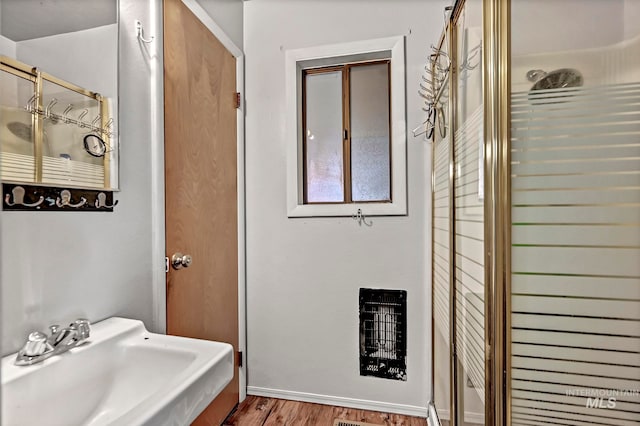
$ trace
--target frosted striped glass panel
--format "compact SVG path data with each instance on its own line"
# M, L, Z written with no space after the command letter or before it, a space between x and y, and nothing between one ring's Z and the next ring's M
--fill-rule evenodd
M450 234L449 225L450 216L449 211L450 206L449 183L449 141L445 139L436 143L434 161L433 223L434 253L433 263L434 295L434 319L437 330L441 332L443 338L449 344L449 301L450 247L449 238Z
M455 84L454 160L454 206L455 220L454 224L455 252L454 266L455 282L455 330L457 362L457 424L464 426L485 424L485 294L484 197L484 115L483 92L482 39L483 17L481 0L466 0L460 13L455 22L455 34L456 54L452 65Z
M450 205L450 187L449 182L450 152L450 137L439 138L440 134L437 129L433 153L433 219L432 226L433 238L432 273L433 296L432 300L433 320L433 347L434 367L433 371L434 389L433 401L438 413L439 420L450 420L450 414L450 298Z
M29 80L19 77L5 71L0 71L0 161L1 177L3 181L24 182L33 182L35 178L34 144L35 136L33 128L33 115L25 108L34 92L34 83Z
M389 81L389 67L387 63L355 66L350 68L350 96L351 162L352 199L355 202L362 201L390 201L391 197L390 184L390 128Z
M44 132L43 143L43 183L57 185L73 185L90 188L104 188L104 157L97 157L92 155L85 149L84 140L85 136L96 133L81 125L61 119L51 118L44 118L43 123ZM93 98L67 89L57 84L43 79L43 106L53 114L63 115L64 111L69 107L68 118L100 126L100 103ZM108 145L106 149L110 150L112 146Z
M483 184L482 174L483 156L483 108L479 105L456 132L454 137L455 167L455 241L456 261L455 265L456 311L456 335L458 350L458 357L463 367L466 377L460 378L466 382L471 383L480 400L484 405L484 346L485 333L484 317L484 211L480 188Z
M305 147L306 163L306 202L344 202L343 147L342 71L315 74L309 74L305 76L305 101L306 123Z
M512 95L512 331L511 361L512 419L514 425L640 425L640 83L621 83L613 85L517 92Z
M104 166L101 164L92 164L61 157L59 158L43 157L43 182L51 184L65 186L63 185L78 186L88 188L104 188Z

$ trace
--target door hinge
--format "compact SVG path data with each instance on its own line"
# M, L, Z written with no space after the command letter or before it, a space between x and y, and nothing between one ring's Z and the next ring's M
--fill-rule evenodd
M165 273L168 273L169 271L169 258L167 257L165 257Z
M238 353L238 366L241 367L243 366L243 353L244 352L240 351Z
M241 96L240 92L236 92L235 95L235 108L238 109L241 107Z

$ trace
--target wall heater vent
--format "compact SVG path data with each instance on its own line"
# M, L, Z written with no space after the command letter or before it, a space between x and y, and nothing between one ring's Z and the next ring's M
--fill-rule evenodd
M367 423L355 421L336 419L334 422L333 426L385 426L380 424Z
M372 376L389 379L407 381L406 369L406 290L385 290L360 288L360 376Z

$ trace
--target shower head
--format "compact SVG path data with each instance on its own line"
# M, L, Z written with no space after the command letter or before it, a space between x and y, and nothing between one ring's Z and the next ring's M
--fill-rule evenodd
M16 121L12 121L7 124L7 128L12 134L21 139L28 142L32 142L32 125Z
M581 73L577 69L563 68L546 73L542 70L531 70L527 72L527 80L534 82L534 83L530 90L532 91L541 90L565 88L575 87L579 87L583 85L583 78Z

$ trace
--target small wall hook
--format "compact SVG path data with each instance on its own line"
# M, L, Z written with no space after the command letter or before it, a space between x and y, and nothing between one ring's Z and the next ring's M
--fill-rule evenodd
M21 205L28 207L34 207L38 206L44 202L44 197L40 196L38 201L34 203L24 203L25 189L20 186L15 186L12 191L13 198L13 202L11 202L11 195L6 193L5 198L5 202L8 206Z
M363 222L366 226L372 226L372 222L370 219L367 223L367 220L361 209L358 209L356 214L352 216L353 220L357 220L359 226L362 226Z
M102 132L106 137L111 138L114 136L113 128L114 126L114 122L113 118L110 118L102 129Z
M57 97L56 99L55 97L51 99L45 110L45 114L47 117L51 115L51 110L57 103Z
M154 36L149 37L148 39L144 37L144 29L141 22L139 20L135 20L135 26L136 30L137 38L141 41L148 44L154 41Z
M108 205L106 204L106 200L107 196L104 192L100 192L97 196L97 197L94 204L96 208L112 208L118 204L118 200L115 201L112 205Z
M63 190L60 192L60 196L56 200L56 205L59 207L68 206L74 208L78 208L86 204L87 200L83 197L81 197L81 201L75 204L71 203L71 192L68 190Z
M62 120L66 123L68 124L71 123L72 120L68 117L68 115L73 109L74 108L72 104L68 104L68 105L63 112L62 116Z
M33 95L26 104L25 109L30 112L34 112L36 108L35 105L36 99L36 95Z

